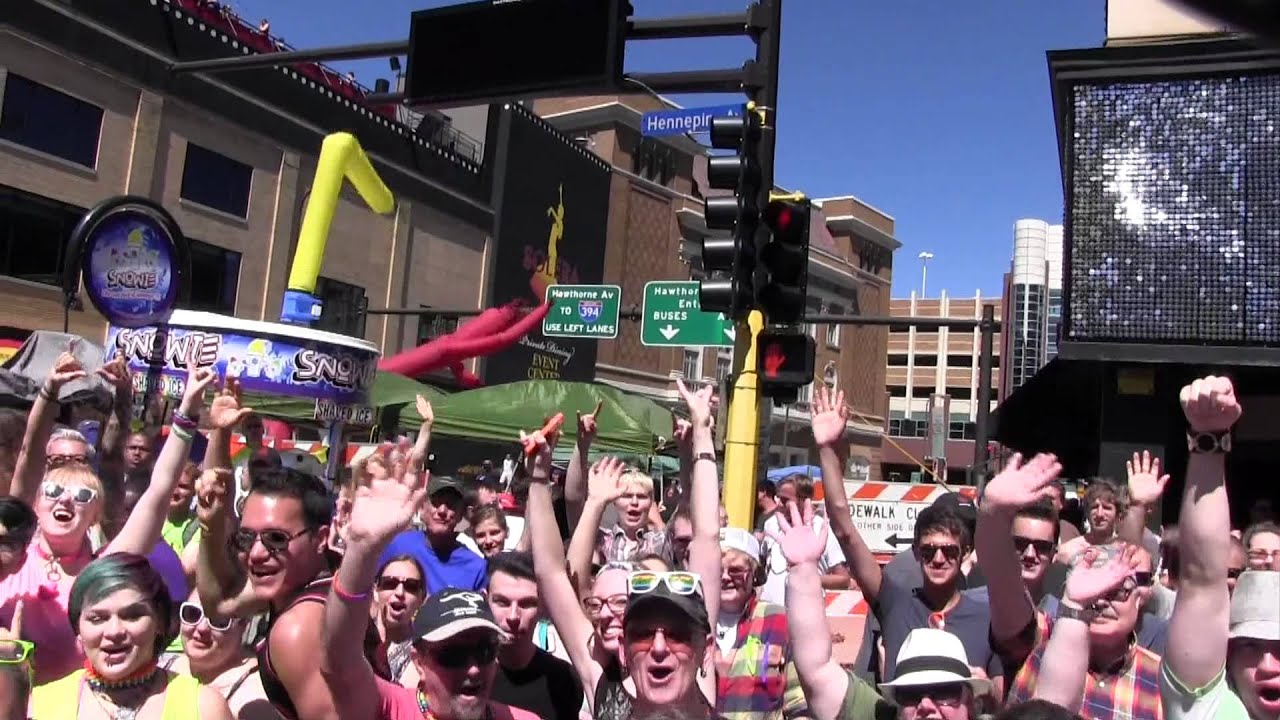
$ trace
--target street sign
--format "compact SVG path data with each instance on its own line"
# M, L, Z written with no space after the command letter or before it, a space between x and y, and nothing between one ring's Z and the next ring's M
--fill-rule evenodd
M872 552L895 553L909 549L914 539L915 524L918 513L928 507L930 503L917 503L897 501L860 500L850 498L850 505L853 521L864 541Z
M709 133L712 117L737 117L743 115L744 105L727 105L725 106L668 110L644 113L640 122L643 136L655 137L692 133Z
M641 342L647 346L712 346L733 347L735 331L733 323L722 313L709 313L700 311L699 281L653 281L645 285L642 315Z
M543 321L542 332L544 336L570 338L615 338L618 333L621 293L620 287L612 285L555 285L547 286L546 300L552 307Z

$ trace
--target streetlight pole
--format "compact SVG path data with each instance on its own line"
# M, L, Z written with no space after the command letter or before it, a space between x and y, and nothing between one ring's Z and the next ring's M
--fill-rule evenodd
M934 258L934 254L928 251L922 251L918 256L922 266L922 273L921 290L920 295L922 299L926 296L927 272L927 263Z

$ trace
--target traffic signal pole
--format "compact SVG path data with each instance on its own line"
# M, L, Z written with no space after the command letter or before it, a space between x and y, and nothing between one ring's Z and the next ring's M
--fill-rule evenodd
M754 310L737 323L733 361L733 390L728 400L728 425L725 431L723 498L730 526L751 530L755 508L758 460L760 451L760 422L761 404L757 357L758 335L764 328L764 318L760 310ZM782 9L782 0L763 0L759 7L768 21L758 31L756 66L766 79L753 98L756 110L763 113L759 150L760 192L756 207L765 208L769 201L769 193L773 190ZM762 222L757 229L755 247L763 248L769 239L769 230Z

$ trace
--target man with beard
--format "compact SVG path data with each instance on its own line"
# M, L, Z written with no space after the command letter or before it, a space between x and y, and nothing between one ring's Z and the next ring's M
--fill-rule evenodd
M417 560L425 572L428 590L433 594L447 587L479 591L487 586L486 561L459 541L457 528L465 509L465 499L462 484L452 477L432 474L427 485L428 500L422 515L425 526L423 532L408 528L394 538L386 549L382 559L386 561L394 557L409 556Z
M546 720L572 720L578 717L583 705L583 689L572 666L535 646L534 634L541 612L532 556L524 552L503 552L488 558L488 604L495 618L505 634L498 651L499 668L492 691L492 698L502 703L527 710Z
M445 588L433 593L414 618L411 658L420 678L416 689L403 688L378 678L360 651L355 639L367 621L379 560L397 535L409 527L418 508L429 502L429 493L422 488L415 470L396 477L375 478L356 492L346 533L346 549L332 584L323 617L323 645L320 649L320 670L335 695L337 715L345 720L532 720L536 714L489 700L498 669L497 659L504 636L484 596L467 589Z

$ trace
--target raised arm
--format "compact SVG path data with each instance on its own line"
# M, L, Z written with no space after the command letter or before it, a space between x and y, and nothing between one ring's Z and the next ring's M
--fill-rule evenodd
M87 374L71 351L59 355L50 373L42 385L29 413L20 451L17 457L11 485L0 489L30 505L34 504L36 493L43 478L47 459L46 448L54 426L59 406L59 396L62 389L67 383L83 378ZM77 341L73 339L70 346L73 351Z
M415 470L421 470L425 465L428 455L432 429L434 422L434 411L432 405L423 395L419 394L416 398L416 408L421 420L421 424L416 441L410 453L409 461Z
M590 651L594 626L584 611L576 591L566 571L564 545L555 519L549 482L551 451L543 438L528 473L531 481L527 502L525 535L531 538L536 583L541 600L562 641L572 665L588 695L597 685L603 670ZM606 458L597 463L591 471L611 477L614 483L620 485L624 465L615 458Z
M332 583L329 597L324 606L323 649L319 657L321 673L330 687L336 716L348 720L374 720L383 716L376 677L364 653L363 640L369 621L371 600L380 555L396 535L410 527L415 514L424 505L427 495L419 473L401 466L392 477L374 480L356 488L347 534L346 551Z
M1035 606L1022 580L1019 557L1013 541L1013 523L1018 510L1035 504L1053 493L1061 468L1055 456L1048 454L1037 455L1024 464L1021 455L1015 454L1004 469L991 480L986 487L977 522L975 544L979 565L987 580L991 610L991 633L1000 654L1017 660L1024 659L1034 648L1026 645L1015 647L1017 639L1022 636L1035 619Z
M1226 660L1230 603L1227 585L1227 568L1230 550L1230 513L1225 481L1225 456L1221 453L1194 452L1190 453L1179 521L1179 579L1177 596L1170 620L1168 642L1163 659L1167 670L1188 689L1207 687L1223 670ZM1209 375L1183 388L1179 399L1191 433L1222 433L1230 431L1242 413L1230 379Z
M1106 596L1132 580L1138 562L1137 555L1140 546L1127 544L1122 552L1113 555L1107 562L1094 566L1098 559L1098 550L1087 550L1082 561L1071 573L1067 580L1059 612L1041 663L1033 697L1051 702L1074 712L1079 711L1085 688L1089 657L1089 626L1094 612L1091 608L1098 599Z
M786 580L786 611L789 635L799 640L791 644L792 659L811 714L817 720L835 720L838 716L848 690L849 676L833 657L830 629L827 624L824 594L818 562L826 548L827 525L821 523L819 532L814 530L812 502L805 500L803 514L792 505L777 514L779 530L769 536L778 544L788 564Z
M605 466L598 462L587 474L587 497L578 521L573 530L567 555L569 571L572 577L580 579L589 578L599 536L598 530L606 508L622 495L625 488L611 472L601 472ZM611 459L607 466L610 470L618 460ZM584 587L578 587L580 595Z
M1140 454L1135 452L1131 460L1126 462L1128 491L1126 512L1118 524L1118 535L1122 540L1140 547L1145 547L1144 537L1148 515L1160 500L1170 477L1166 474L1161 475L1161 460L1157 457L1152 457L1149 451L1144 451Z
M689 569L700 576L709 618L718 618L722 569L721 564L719 509L719 486L712 428L711 398L714 388L709 384L693 392L677 378L677 388L690 413L693 464L690 473L689 507L693 533L689 554Z
M578 527L588 499L587 474L589 463L589 451L598 431L597 419L602 409L603 401L599 401L593 412L585 415L579 413L577 417L577 435L574 448L566 471L564 494L569 527Z
M218 376L211 368L199 368L193 358L189 361L184 393L173 424L153 467L151 481L127 519L122 529L107 547L104 553L127 552L145 556L149 554L160 538L170 499L189 455L197 420L204 406L204 394ZM184 417L187 424L181 424Z
M115 358L98 369L95 373L113 387L112 411L102 434L99 451L99 473L104 485L105 496L112 499L121 498L123 491L124 457L124 446L131 432L133 392L132 379L123 355L118 353ZM108 478L113 478L115 487L107 487Z
M868 602L874 604L880 593L883 580L882 569L852 521L852 517L843 480L844 459L847 451L843 443L849 415L843 391L833 391L823 386L814 389L811 424L815 444L818 448L824 494L828 521L847 562L850 574Z

